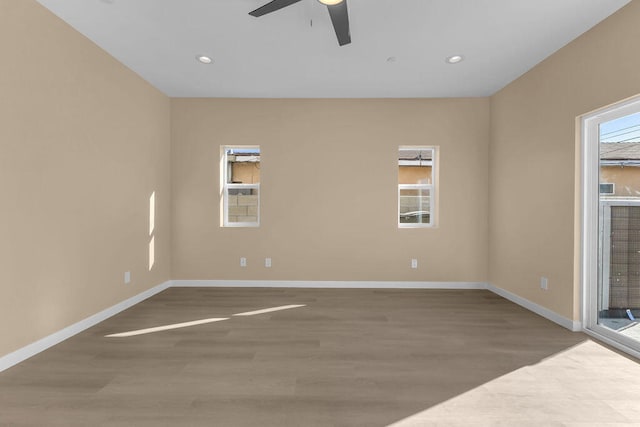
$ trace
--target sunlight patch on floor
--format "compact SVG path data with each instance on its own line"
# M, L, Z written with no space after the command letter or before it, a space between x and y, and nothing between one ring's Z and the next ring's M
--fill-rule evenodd
M305 305L285 305L287 306L282 306L269 308L258 310L247 312L234 314L233 316L249 316L267 313L271 312L284 310L302 307L307 306Z
M128 337L181 328L222 321L231 319L228 316L223 318L211 318L192 321L161 326L113 334L105 335L106 338L124 337ZM233 314L233 316L250 316L268 313L307 306L303 304L300 305L290 305L280 306L263 309L247 312Z
M640 426L640 364L590 340L543 360L539 363L519 369L442 403L394 423L391 427L462 426L556 426Z
M118 337L127 337L140 335L163 331L176 329L199 325L204 324L222 321L230 319L228 318L211 318L207 319L204 319L193 321L173 324L149 328L107 335L105 337L111 338Z

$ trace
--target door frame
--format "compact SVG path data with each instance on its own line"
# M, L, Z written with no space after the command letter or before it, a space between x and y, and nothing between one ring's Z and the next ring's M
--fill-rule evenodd
M584 331L628 353L640 358L640 343L614 331L598 324L598 289L600 232L602 234L601 221L601 206L599 191L599 172L600 167L599 156L599 125L606 122L640 112L640 95L639 95L592 112L581 117L581 256L581 269L582 310L581 318Z

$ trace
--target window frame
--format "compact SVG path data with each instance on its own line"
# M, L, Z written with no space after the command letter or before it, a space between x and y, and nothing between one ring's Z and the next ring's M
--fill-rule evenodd
M399 145L398 152L405 150L417 151L420 150L430 150L432 154L431 163L431 184L405 184L397 183L397 220L398 228L406 228L410 229L419 228L435 228L437 224L438 201L437 197L438 189L438 153L439 151L437 146L413 145ZM403 223L400 221L401 217L401 194L402 190L429 190L429 223ZM396 168L399 173L400 162L396 158Z
M221 217L220 226L227 228L254 228L260 226L261 210L260 211L261 199L261 194L260 183L252 184L232 183L228 182L228 177L230 172L228 167L227 152L234 149L241 150L257 149L261 156L260 145L224 145L220 147L221 154L220 157L220 215ZM256 212L257 221L253 222L229 222L229 190L243 190L241 189L257 190L257 214Z

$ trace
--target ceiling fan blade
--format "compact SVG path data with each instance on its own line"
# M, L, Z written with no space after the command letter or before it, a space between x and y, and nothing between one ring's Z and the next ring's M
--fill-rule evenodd
M259 17L269 13L273 12L301 1L302 0L274 0L249 13L250 16Z
M338 41L340 46L351 43L347 5L347 0L343 0L341 3L334 5L327 5L328 10L331 18Z

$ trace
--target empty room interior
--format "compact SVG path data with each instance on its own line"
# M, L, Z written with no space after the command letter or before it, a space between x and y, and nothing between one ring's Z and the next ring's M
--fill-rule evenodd
M365 0L0 0L0 184L2 197L0 245L0 426L638 426L640 409L640 48L640 0L411 0L403 1Z

